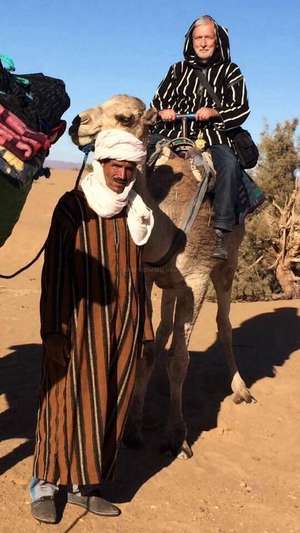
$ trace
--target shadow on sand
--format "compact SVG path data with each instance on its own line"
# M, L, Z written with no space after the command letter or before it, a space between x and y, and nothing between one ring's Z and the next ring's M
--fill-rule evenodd
M11 346L9 354L0 358L0 395L5 393L8 409L0 414L0 441L4 441L10 439L26 439L26 441L12 450L6 455L0 457L0 475L7 471L20 461L33 454L34 448L34 436L40 377L42 352L41 345L37 344L27 344L29 345Z
M39 384L41 353L41 346L36 344L11 347L12 353L0 359L0 394L5 394L9 408L0 415L0 440L20 438L28 440L0 459L0 472L3 473L33 453L35 424ZM261 314L246 321L233 331L233 338L239 368L248 386L265 377L276 377L276 366L282 366L294 351L300 348L300 320L295 307L276 308L273 313ZM122 448L119 455L116 482L103 487L106 496L116 502L130 501L142 485L150 478L175 459L161 454L160 446L167 415L169 395L163 355L158 361L148 391L145 412L145 448L137 450ZM184 389L184 411L188 426L188 439L191 445L198 439L203 430L209 430L216 427L218 415L223 398L231 394L226 364L216 342L205 352L191 352L190 366Z

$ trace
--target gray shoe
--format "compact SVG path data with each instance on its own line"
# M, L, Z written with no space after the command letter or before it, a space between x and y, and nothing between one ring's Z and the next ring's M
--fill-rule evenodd
M67 501L71 504L77 505L86 509L92 513L102 516L117 516L121 514L121 512L119 508L108 501L104 499L97 495L86 496L82 496L81 494L72 493L68 493Z
M37 520L47 523L51 523L55 524L58 520L58 516L55 501L54 496L44 496L35 501L31 503L31 512L33 517Z
M216 244L215 249L212 255L212 257L216 259L227 260L228 256L227 249L226 251L225 244L224 233L221 229L217 229L215 230L216 240Z

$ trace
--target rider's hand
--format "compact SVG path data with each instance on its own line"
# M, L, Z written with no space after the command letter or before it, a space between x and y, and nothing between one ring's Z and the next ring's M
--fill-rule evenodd
M68 363L68 359L70 358L70 346L69 339L63 335L59 334L50 334L45 338L43 343L44 347L45 355L48 360L57 364L63 367L66 367Z
M219 116L219 114L217 110L212 108L206 107L201 107L196 113L196 120L202 121L206 121L212 118L215 118Z
M172 109L165 109L158 112L159 117L164 121L174 121L176 118L176 112Z

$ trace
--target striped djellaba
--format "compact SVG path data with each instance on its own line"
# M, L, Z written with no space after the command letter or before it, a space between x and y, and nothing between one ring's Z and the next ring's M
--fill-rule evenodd
M52 334L61 334L70 340L69 363L64 367L44 357L40 405L38 417L33 476L53 483L86 485L97 484L112 477L119 445L126 420L135 381L136 360L141 354L143 340L153 340L152 326L147 314L143 276L141 268L141 250L133 242L129 234L124 211L112 218L101 218L88 206L84 196L80 191L72 191L64 195L55 209L46 246L44 267L42 277L41 314L41 333L43 340Z
M152 103L157 110L172 109L178 114L192 114L202 107L217 108L220 118L203 122L192 120L187 122L187 136L192 139L196 139L198 135L202 136L208 146L223 144L231 146L230 131L241 126L250 113L248 102L245 80L238 65L232 62L230 58L230 47L227 29L215 22L217 45L215 52L211 59L205 64L198 58L193 48L192 35L197 21L193 22L186 35L184 47L184 60L171 65L165 77L161 82L154 96ZM168 138L176 138L183 135L182 125L180 120L173 122L160 121L152 128L152 132ZM220 101L220 108L203 85L198 75L200 69Z

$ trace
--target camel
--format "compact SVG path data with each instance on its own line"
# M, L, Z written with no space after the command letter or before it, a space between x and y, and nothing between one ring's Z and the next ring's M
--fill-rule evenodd
M153 167L139 174L135 187L153 211L155 222L151 237L143 252L147 290L149 297L154 283L162 289L161 319L154 343L146 343L143 356L138 365L136 387L125 437L126 444L137 445L142 444L142 420L145 395L156 357L166 346L171 337L171 342L167 357L167 370L170 387L170 406L164 448L179 458L190 458L193 452L187 442L187 430L182 411L182 389L189 365L188 343L211 277L216 292L218 308L216 319L219 339L224 351L229 369L234 402L251 402L253 398L238 370L232 346L232 330L229 317L232 283L237 264L239 247L244 236L244 226L240 225L226 235L228 258L225 262L211 258L215 243L215 235L212 222L213 214L208 197L203 202L188 232L181 229L192 199L196 197L199 184L211 170L207 164L207 156L197 168L192 164L194 149L186 153L184 158L172 151L169 146L165 146ZM111 127L124 127L143 139L156 111L146 109L141 100L125 95L114 97L96 110L88 110L75 118L71 127L71 137L80 146L92 141L99 129ZM84 120L82 128L80 117Z

